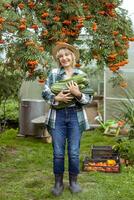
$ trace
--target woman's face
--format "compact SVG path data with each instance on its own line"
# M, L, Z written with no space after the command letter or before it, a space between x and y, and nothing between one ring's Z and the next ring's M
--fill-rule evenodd
M58 54L58 58L60 63L63 67L67 67L71 66L72 68L73 64L73 59L72 52L70 50L66 49L63 49L59 50Z

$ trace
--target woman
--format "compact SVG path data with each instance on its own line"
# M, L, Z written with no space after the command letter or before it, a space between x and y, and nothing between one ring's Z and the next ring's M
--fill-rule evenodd
M47 126L52 137L53 153L53 170L55 177L55 184L51 192L56 196L60 195L63 191L64 187L63 182L64 167L65 147L67 141L68 157L69 184L70 191L73 193L81 192L81 189L77 182L77 177L79 173L79 155L80 143L81 135L84 130L89 129L89 126L85 110L84 111L83 105L88 104L92 99L90 95L88 94L81 93L78 86L76 82L70 81L67 85L67 91L62 91L57 95L53 94L50 88L52 84L62 79L69 78L75 75L80 74L85 74L81 70L75 67L76 63L79 59L79 53L78 49L71 45L66 43L58 43L53 49L52 53L54 58L55 58L59 65L59 68L53 69L50 74L45 84L44 89L42 93L42 97L51 105L51 109L50 109L47 121ZM76 98L76 103L71 103L73 104L61 109L56 109L56 106L61 102L68 103L73 100L71 98Z

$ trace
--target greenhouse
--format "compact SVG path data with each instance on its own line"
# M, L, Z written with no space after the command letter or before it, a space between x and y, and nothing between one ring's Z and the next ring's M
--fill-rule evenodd
M117 108L121 106L121 100L127 100L125 93L123 93L122 88L123 87L112 87L112 82L110 85L109 80L112 75L108 70L107 70L104 77L105 77L104 79L105 87L104 85L105 95L104 97L105 101L105 107L104 105L105 113L105 119L110 119L108 118L115 117L111 114L118 115L118 108L116 112L116 109L114 114L112 111L113 111L112 105L113 105L117 104ZM130 89L132 94L134 94L134 86L133 88L134 80L133 81L134 73L134 59L133 55L134 49L134 44L132 43L130 43L130 46L128 55L129 63L123 68L121 70L125 77L125 81L126 79L128 89ZM131 96L132 103L134 100Z

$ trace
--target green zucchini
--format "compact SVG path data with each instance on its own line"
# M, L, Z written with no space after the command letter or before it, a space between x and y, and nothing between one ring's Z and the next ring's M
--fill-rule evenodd
M67 87L67 83L70 83L68 82L73 81L77 83L81 92L86 94L93 95L93 89L90 88L89 83L85 75L76 75L70 78L58 81L51 86L51 91L55 94L57 95L60 91L69 89ZM74 98L75 99L71 99L73 100L67 103L61 102L60 101L59 105L55 106L56 109L60 109L66 107L67 107L76 103L76 99Z
M67 89L67 85L66 84L70 82L71 81L72 81L76 82L79 86L80 89L82 89L88 85L88 81L85 75L76 75L72 77L67 79L61 80L55 83L51 86L51 90L54 94L58 94L60 91L65 90Z

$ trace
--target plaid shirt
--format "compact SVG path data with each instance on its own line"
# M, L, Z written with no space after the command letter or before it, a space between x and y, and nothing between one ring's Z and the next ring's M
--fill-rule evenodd
M42 96L48 104L52 106L53 107L50 107L47 118L45 123L50 133L51 133L51 128L55 128L56 114L56 109L54 109L54 106L57 105L55 101L54 100L55 94L51 92L51 85L57 81L61 80L66 78L66 76L64 68L54 68L50 73L45 83L43 93L42 91ZM77 99L77 102L78 100L80 106L76 106L77 114L79 125L81 132L90 128L86 113L84 106L92 101L92 97L89 94L85 93L87 94L82 93L82 96L80 100ZM73 75L82 74L84 74L84 72L77 68L74 68Z

